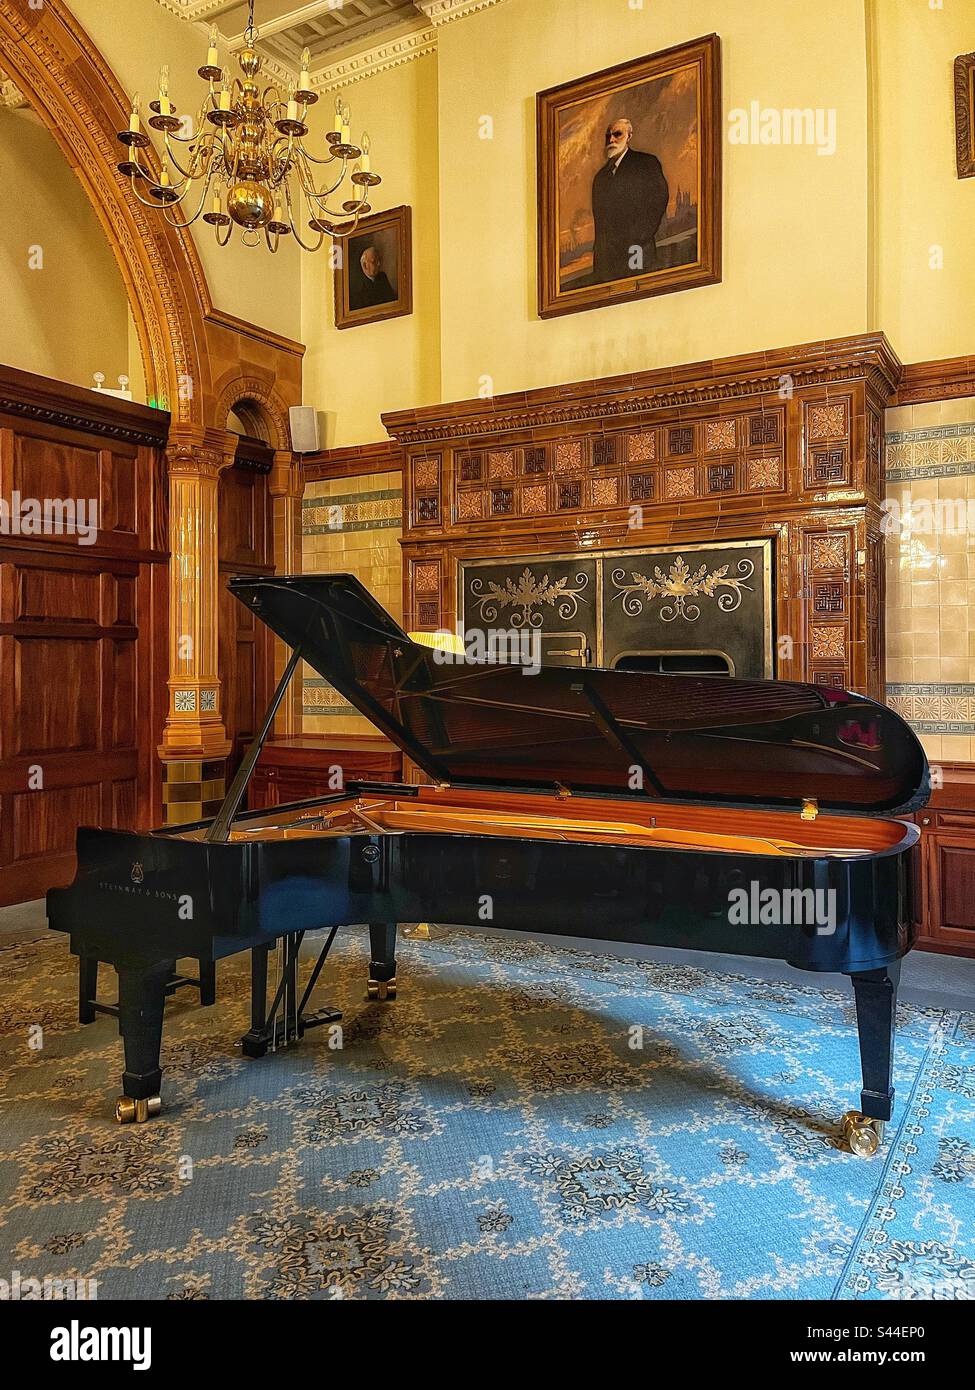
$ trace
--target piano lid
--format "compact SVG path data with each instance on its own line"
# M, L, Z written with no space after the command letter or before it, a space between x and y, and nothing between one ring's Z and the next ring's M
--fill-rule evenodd
M436 781L457 786L645 798L792 810L814 802L820 811L869 815L905 814L926 803L929 793L928 761L914 732L895 712L860 695L819 685L550 666L530 668L450 656L413 643L354 576L338 574L231 579L229 589L361 712Z

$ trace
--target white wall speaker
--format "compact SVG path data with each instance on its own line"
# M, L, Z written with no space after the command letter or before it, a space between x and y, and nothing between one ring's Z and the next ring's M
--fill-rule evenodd
M298 454L313 453L320 451L320 443L318 413L315 408L308 406L292 406L289 410L290 431L292 450Z

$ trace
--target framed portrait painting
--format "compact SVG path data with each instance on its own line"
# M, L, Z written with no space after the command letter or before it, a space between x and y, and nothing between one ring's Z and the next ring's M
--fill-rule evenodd
M954 98L957 177L962 178L975 176L975 52L957 56L954 65Z
M537 94L539 224L538 229L538 309L542 318L718 282L721 278L721 95L719 38L713 34Z
M342 252L334 271L335 318L336 327L342 329L392 318L412 313L412 253L411 208L403 206L361 218L352 234L341 243Z

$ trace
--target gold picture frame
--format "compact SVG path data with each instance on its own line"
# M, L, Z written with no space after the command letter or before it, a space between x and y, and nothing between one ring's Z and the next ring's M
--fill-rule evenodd
M411 314L413 310L411 207L402 206L361 218L353 232L340 243L341 253L334 270L335 322L337 328L343 329Z
M538 178L538 314L545 318L719 282L721 278L721 102L720 39L714 34L540 92L536 99Z
M962 178L975 176L975 52L957 56L954 65L954 95L957 177Z

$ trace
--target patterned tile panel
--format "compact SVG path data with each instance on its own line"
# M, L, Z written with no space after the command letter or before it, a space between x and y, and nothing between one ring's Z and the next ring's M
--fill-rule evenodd
M356 575L397 620L402 613L402 562L399 538L402 527L402 487L399 473L384 473L358 477L326 479L308 485L302 505L303 569L306 573L349 572ZM303 680L304 731L321 733L327 729L345 733L371 732L372 726L323 680L316 678ZM416 468L421 472L430 465L439 473L437 458L416 460Z
M930 734L975 734L975 684L887 684L887 703L907 720L919 732Z
M885 470L889 482L975 474L975 423L960 423L950 425L887 433L886 439Z

